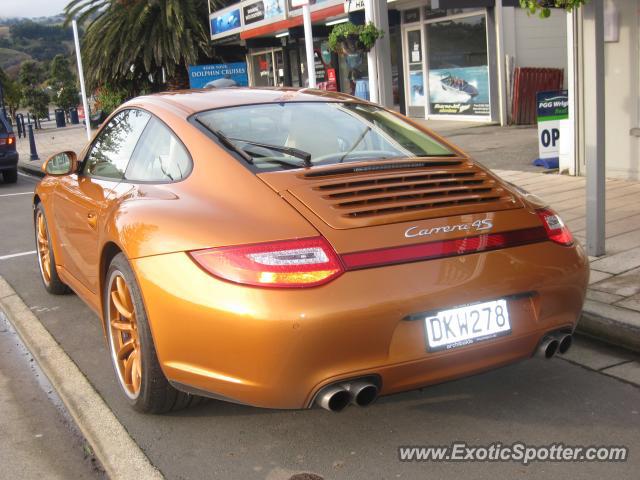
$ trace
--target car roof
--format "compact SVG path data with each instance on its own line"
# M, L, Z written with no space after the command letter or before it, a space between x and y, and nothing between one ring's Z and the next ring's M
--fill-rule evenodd
M232 87L216 89L199 89L160 93L136 98L127 103L131 105L143 106L147 104L154 104L161 107L172 107L180 110L187 116L197 112L226 107L273 103L310 102L361 102L362 100L343 93L304 88L278 87L271 88L259 87Z

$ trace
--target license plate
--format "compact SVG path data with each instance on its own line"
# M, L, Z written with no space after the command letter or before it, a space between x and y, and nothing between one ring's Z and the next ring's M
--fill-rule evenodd
M428 350L433 351L447 350L463 346L509 334L511 330L506 299L499 299L493 301L458 307L438 312L425 318L425 325Z

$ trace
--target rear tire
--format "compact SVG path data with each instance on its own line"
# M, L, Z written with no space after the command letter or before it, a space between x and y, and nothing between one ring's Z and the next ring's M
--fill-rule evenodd
M18 174L17 167L15 169L11 170L6 170L3 172L3 176L4 182L9 184L16 183L18 178Z
M52 247L45 214L42 204L38 203L36 207L34 218L35 238L36 243L39 268L42 281L46 290L50 293L56 295L61 295L69 293L71 291L67 285L62 282L57 272L54 251Z
M121 389L130 405L139 412L159 414L177 410L199 403L201 398L177 390L171 386L161 370L149 325L140 290L132 270L124 254L119 253L112 260L105 278L103 296L103 313L106 324L110 356Z

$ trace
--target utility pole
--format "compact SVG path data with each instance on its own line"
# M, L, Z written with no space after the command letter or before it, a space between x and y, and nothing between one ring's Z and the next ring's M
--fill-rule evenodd
M583 5L583 34L584 56L583 68L584 100L584 150L586 165L586 231L587 253L591 256L600 256L605 254L605 194L606 190L605 173L605 122L604 53L604 11L603 2L595 1Z
M87 140L90 141L91 139L90 114L85 87L84 77L78 33L77 24L75 18L72 22L77 60L78 72L79 79L81 88L81 92L85 117L85 121Z

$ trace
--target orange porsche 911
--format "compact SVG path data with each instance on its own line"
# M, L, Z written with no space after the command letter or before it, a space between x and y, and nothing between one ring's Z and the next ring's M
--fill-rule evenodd
M539 199L503 181L455 147L402 115L350 96L313 90L240 88L153 95L132 100L115 111L81 153L63 152L50 158L43 167L46 174L34 193L34 216L39 265L45 288L53 294L75 291L101 318L111 359L122 392L137 411L160 413L185 406L204 396L261 407L297 410L317 405L336 412L351 404L365 407L376 398L496 368L539 354L548 358L567 350L582 307L588 278L588 259L558 215Z

